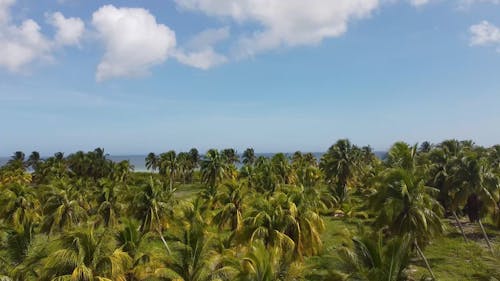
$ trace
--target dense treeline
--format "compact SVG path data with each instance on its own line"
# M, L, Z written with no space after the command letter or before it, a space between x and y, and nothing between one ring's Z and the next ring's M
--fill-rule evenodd
M150 153L145 160L150 173L134 173L129 161L111 162L102 149L63 156L61 152L43 160L36 151L27 156L17 151L0 171L0 280L68 280L77 281L110 280L124 281L147 280L284 280L393 280L436 279L431 264L425 256L425 249L438 237L451 230L448 221L454 221L466 243L470 241L461 224L464 217L482 228L482 242L489 250L493 261L492 269L474 277L478 280L500 280L500 273L495 267L498 251L482 225L485 220L500 227L500 146L485 148L468 141L448 140L436 145L428 143L412 146L402 142L394 143L385 159L378 159L369 147L358 147L345 140L338 140L318 161L313 154L296 152L290 158L280 152L269 158L256 156L253 149L247 149L240 156L234 149L210 150L202 155L195 149L185 152L170 151L157 155ZM323 240L324 231L336 231L327 228L326 218L358 223L358 230L343 232L334 248ZM422 263L427 269L425 276L413 276L409 266L416 262Z

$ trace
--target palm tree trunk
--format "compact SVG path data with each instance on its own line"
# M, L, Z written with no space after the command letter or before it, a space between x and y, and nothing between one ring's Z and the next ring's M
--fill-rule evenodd
M456 221L458 225L462 235L465 242L468 243L468 240L466 236L463 228L461 222L460 222L458 217L455 211L452 212Z
M161 223L159 217L156 207L155 206L154 212L155 210L155 214L157 221L157 230L160 237L166 249L168 254L170 255L171 253L170 249L162 233L161 227Z
M489 249L492 254L494 253L493 249L487 234L481 221L481 219L479 219L478 222L480 226L481 230L486 241L487 245Z
M420 256L423 260L426 266L426 267L432 278L432 279L436 281L437 280L433 272L427 259L422 251L419 246L416 239L415 238L414 244L417 251Z

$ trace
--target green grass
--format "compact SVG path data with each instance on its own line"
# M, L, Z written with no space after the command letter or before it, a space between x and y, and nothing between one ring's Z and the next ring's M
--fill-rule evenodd
M438 281L465 281L474 280L483 281L498 280L490 277L499 278L500 269L495 269L500 267L500 253L497 251L497 256L493 256L487 247L482 235L478 224L467 223L466 220L462 220L469 240L468 244L464 242L459 230L454 227L450 221L446 220L445 222L448 226L448 231L444 236L436 238L423 250L429 261ZM323 236L323 241L325 249L325 256L309 259L308 263L311 267L326 261L332 262L331 256L336 256L335 249L341 245L345 238L342 234L347 231L355 235L358 231L358 223L362 226L368 226L369 221L344 219L325 217L326 230ZM422 276L429 276L422 260L416 255L409 269L411 277L415 280L420 280ZM485 224L486 230L495 249L499 250L498 239L500 236L500 231L490 224Z

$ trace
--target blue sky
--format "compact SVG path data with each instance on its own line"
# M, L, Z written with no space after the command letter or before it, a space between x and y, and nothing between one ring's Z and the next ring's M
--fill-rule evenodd
M449 138L472 139L485 146L500 142L500 0L430 0L426 1L382 0L291 0L284 6L282 0L264 0L218 1L212 0L92 1L74 0L54 1L0 0L0 82L0 155L8 155L17 150L37 150L46 155L59 151L69 152L104 147L110 154L137 154L156 151L234 147L240 151L252 145L258 152L293 151L324 151L337 139L346 137L356 144L370 145L378 150L386 149L398 139L413 143L428 140L436 142Z

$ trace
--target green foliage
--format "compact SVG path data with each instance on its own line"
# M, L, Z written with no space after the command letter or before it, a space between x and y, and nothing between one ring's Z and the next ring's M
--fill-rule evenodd
M113 163L102 149L66 155L59 153L44 159L35 150L27 158L23 152L16 152L5 166L0 167L0 280L18 281L63 280L162 281L166 280L213 281L238 280L417 280L433 272L438 280L498 280L498 244L500 217L500 145L485 149L467 141L448 140L438 144L409 145L401 142L394 144L386 159L378 159L369 147L358 147L347 140L338 140L318 161L313 154L298 151L291 155L279 153L269 158L255 155L254 149L245 149L238 172L240 158L235 149L211 150L201 156L195 148L185 152L149 153L145 160L150 172L135 172L128 161ZM454 229L460 225L469 243L464 242ZM482 232L476 221L483 221L486 229ZM463 219L464 213L470 217L469 223ZM494 237L489 245L484 238ZM486 250L491 243L492 253Z

